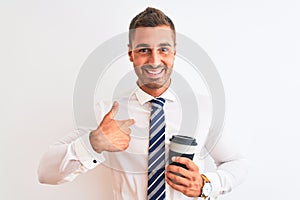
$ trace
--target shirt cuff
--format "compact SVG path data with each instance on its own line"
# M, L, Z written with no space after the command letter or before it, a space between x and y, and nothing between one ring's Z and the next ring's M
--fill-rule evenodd
M102 153L100 154L96 153L93 149L89 141L89 133L80 137L76 140L74 141L73 146L75 153L78 159L82 164L82 165L88 169L92 169L99 165L101 163L105 161L105 159Z
M211 183L212 187L212 191L210 195L209 194L210 199L214 199L220 195L221 185L220 179L218 174L216 173L210 172L205 173L203 174L208 178Z

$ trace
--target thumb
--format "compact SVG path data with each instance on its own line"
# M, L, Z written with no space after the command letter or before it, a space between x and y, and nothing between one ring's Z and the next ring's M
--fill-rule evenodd
M114 118L118 111L119 107L119 103L116 101L114 101L114 102L111 109L107 114L107 115L110 119L114 119Z

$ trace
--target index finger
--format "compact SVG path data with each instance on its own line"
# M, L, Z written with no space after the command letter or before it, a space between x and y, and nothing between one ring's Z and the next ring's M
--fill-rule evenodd
M125 120L122 126L124 126L128 127L134 124L135 122L135 120L133 119L127 119L129 120Z
M186 167L189 169L187 170L194 171L199 171L199 169L197 165L190 159L185 157L174 157L174 159L172 158L173 161L176 162L186 165Z
M135 123L135 120L133 119L130 119L126 120L117 120L117 121L120 126L120 127L124 127L127 128Z

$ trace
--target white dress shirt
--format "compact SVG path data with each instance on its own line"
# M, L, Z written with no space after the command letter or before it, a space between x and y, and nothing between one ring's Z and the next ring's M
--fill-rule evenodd
M113 181L112 184L114 199L121 200L142 200L147 199L147 181L149 132L149 122L151 106L149 101L154 98L137 87L134 91L115 100L119 101L119 110L115 118L119 120L133 118L136 122L131 128L131 139L128 148L122 152L103 152L100 154L94 152L89 142L89 134L91 130L95 130L98 127L92 127L86 128L80 127L55 144L50 147L41 160L38 172L40 183L57 184L74 180L76 176L94 168L101 163L109 167ZM194 161L198 166L201 173L205 174L211 182L213 191L209 199L215 199L219 195L230 191L244 179L247 170L245 159L240 155L232 142L231 136L227 133L223 133L213 149L207 152L206 143L210 126L212 110L210 99L208 96L197 95L200 102L199 117L200 124L197 128L197 132L188 135L197 138L198 147L195 154ZM186 133L179 133L182 120L182 112L180 102L170 88L159 97L165 98L166 102L164 106L166 125L166 156L168 156L169 144L169 140L173 135ZM100 101L97 105L95 112L99 124L104 116L111 108L112 102ZM166 184L166 199L201 199L197 197L191 198L186 196L180 192L176 191ZM205 170L204 159L205 151L214 159L217 169L210 172Z

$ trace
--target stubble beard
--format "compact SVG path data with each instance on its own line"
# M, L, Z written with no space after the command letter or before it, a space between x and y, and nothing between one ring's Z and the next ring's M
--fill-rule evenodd
M138 82L139 87L143 88L144 87L152 90L156 90L161 88L164 87L168 88L170 84L170 77L172 73L172 68L169 68L165 65L159 65L155 67L154 67L151 65L144 65L140 67L142 69L137 69L135 66L135 71L138 77L138 79L137 84ZM161 68L163 75L164 76L157 78L150 78L144 76L146 76L145 74L147 70L160 70Z

